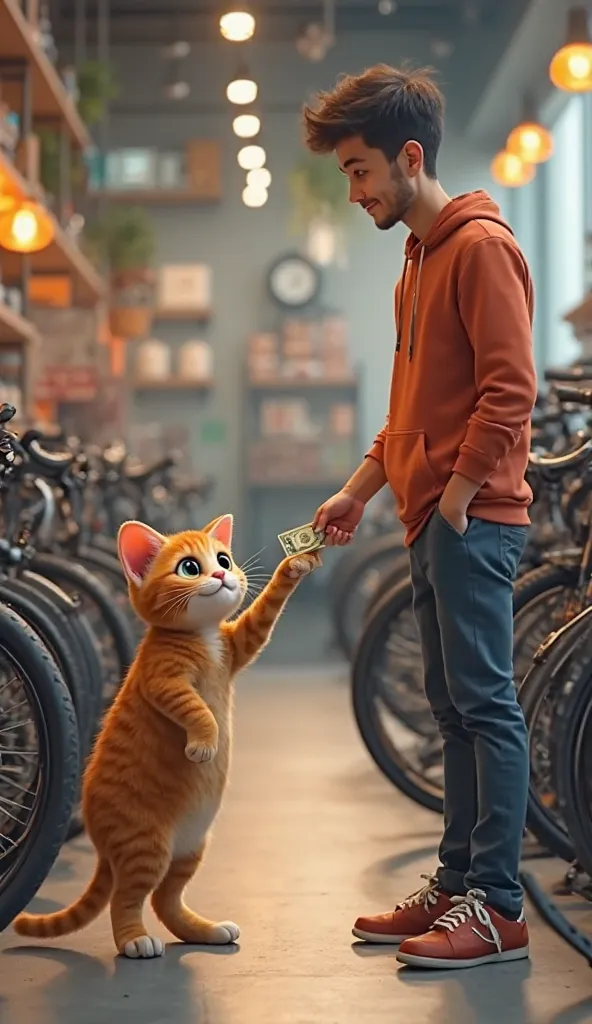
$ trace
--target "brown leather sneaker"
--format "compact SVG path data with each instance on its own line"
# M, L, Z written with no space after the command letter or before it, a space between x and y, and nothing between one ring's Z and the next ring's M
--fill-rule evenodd
M466 897L452 897L452 908L436 921L426 934L407 939L401 946L397 956L398 961L408 966L432 969L458 969L527 958L529 954L529 935L523 911L518 921L509 921L485 904L485 893L479 890L470 890Z
M376 916L358 918L353 929L353 935L359 939L372 943L397 944L404 942L408 938L422 935L430 929L437 919L453 907L452 899L440 891L437 877L422 873L421 877L427 879L427 885L398 904L394 911Z

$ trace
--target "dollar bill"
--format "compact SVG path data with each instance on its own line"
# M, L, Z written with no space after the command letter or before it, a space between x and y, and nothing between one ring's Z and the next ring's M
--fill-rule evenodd
M324 533L314 529L311 523L284 532L278 535L278 539L286 555L291 556L317 550L324 546Z

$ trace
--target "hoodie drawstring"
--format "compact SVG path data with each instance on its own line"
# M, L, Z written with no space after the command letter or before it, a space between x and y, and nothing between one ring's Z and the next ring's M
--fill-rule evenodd
M417 272L415 280L413 294L409 337L408 356L410 362L412 358L414 345L416 315L419 297L422 267L425 251L425 246L421 246ZM399 354L401 346L404 305L405 286L408 266L411 260L406 257L402 274L397 317L398 322L397 331L396 347L395 351Z

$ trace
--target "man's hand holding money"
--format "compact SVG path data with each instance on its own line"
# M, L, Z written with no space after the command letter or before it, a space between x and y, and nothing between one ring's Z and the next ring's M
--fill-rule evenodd
M331 497L318 508L312 524L314 529L323 532L325 536L324 542L326 546L342 546L350 543L362 518L365 506L363 501L342 490Z

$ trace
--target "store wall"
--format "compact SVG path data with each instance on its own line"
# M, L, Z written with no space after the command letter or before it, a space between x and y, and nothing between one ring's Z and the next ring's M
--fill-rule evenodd
M399 40L398 53L390 37L362 37L354 43L344 39L321 65L304 62L293 46L266 44L264 54L253 51L248 64L259 83L263 128L262 138L273 180L269 201L262 210L248 210L240 200L245 175L236 164L238 141L231 131L231 109L224 96L225 86L236 66L225 50L213 60L198 50L191 55L191 99L178 105L165 102L161 93L164 70L159 52L136 48L113 53L122 82L122 93L110 123L110 145L182 148L188 138L216 137L223 145L223 201L211 207L151 208L158 231L158 261L207 261L213 267L214 319L204 334L212 340L216 361L216 393L204 401L176 394L144 397L136 401L135 416L138 421L188 422L191 426L193 457L196 468L217 474L219 482L211 512L234 510L240 523L242 483L241 453L243 354L249 332L274 325L276 314L265 293L265 270L273 259L299 242L290 232L290 214L286 179L300 152L298 112L307 91L331 85L342 70L356 71L380 60L396 63L404 52L419 62L430 62L430 54L417 51L417 41ZM350 323L352 354L362 368L361 435L369 442L385 415L393 347L392 291L400 270L405 229L380 233L360 210L352 218L348 269L326 271L324 300L345 313ZM439 173L444 187L453 195L479 186L492 189L487 170L490 154L473 150L463 142L455 111L467 106L454 101L462 93L452 65L440 76L447 93L449 120ZM205 441L200 433L205 419L224 422L225 440ZM181 342L190 333L187 325L165 325L159 336Z

